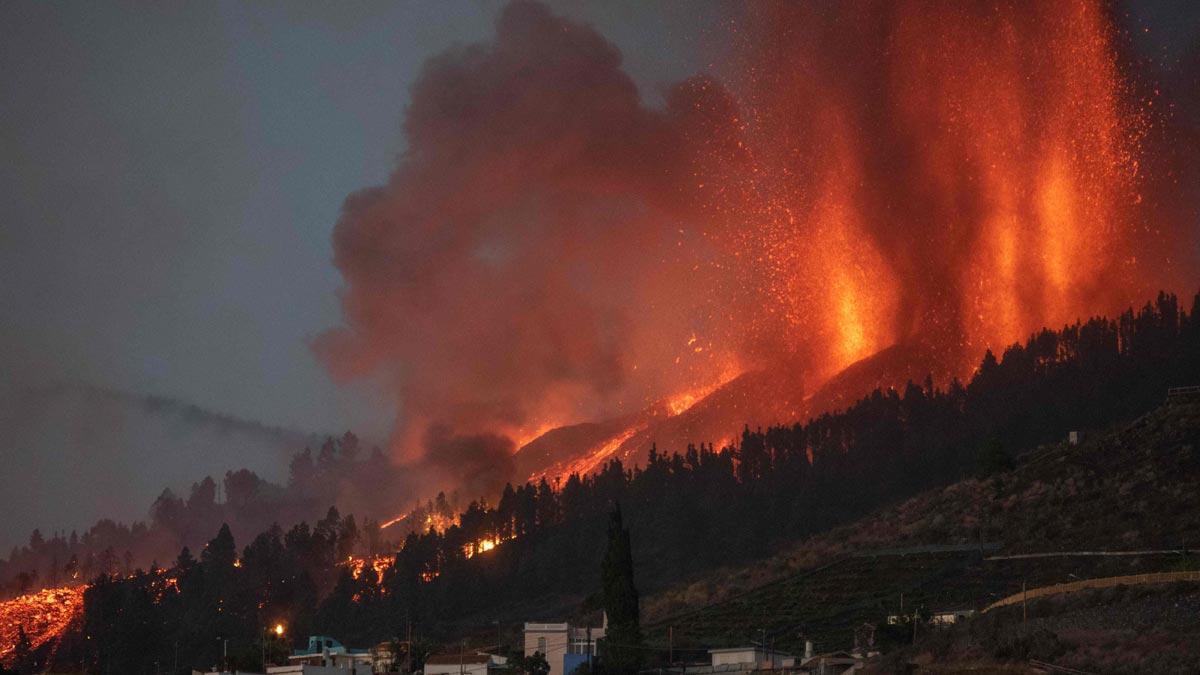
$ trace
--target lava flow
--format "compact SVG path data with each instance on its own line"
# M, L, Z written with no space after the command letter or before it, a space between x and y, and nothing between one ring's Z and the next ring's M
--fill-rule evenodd
M20 633L23 629L28 641L29 650L35 651L48 644L54 645L80 617L82 613L84 586L71 586L43 590L31 593L0 603L0 662L10 659L18 647Z

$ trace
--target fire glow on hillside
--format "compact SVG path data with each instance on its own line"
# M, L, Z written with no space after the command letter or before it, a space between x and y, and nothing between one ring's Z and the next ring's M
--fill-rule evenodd
M590 28L558 17L536 3L515 3L502 12L495 41L464 54L450 54L424 70L405 120L408 153L387 184L350 196L335 233L336 262L345 280L344 325L322 337L317 350L340 377L388 374L402 403L391 445L397 460L437 466L438 478L483 493L503 454L562 424L629 415L666 400L668 417L684 415L739 373L788 370L791 391L812 390L848 366L896 345L914 360L879 376L885 386L930 373L940 381L969 375L986 348L1000 348L1033 330L1115 310L1160 288L1187 286L1194 270L1188 247L1194 236L1180 221L1145 224L1144 184L1169 173L1141 151L1154 101L1139 94L1119 65L1118 32L1097 0L1031 4L886 2L841 4L759 3L729 21L730 53L721 73L686 80L667 92L663 110L645 106L612 45ZM747 389L732 416L753 424L784 422L803 412L794 397ZM598 442L551 477L590 471L647 428L639 421ZM679 426L680 436L711 431Z

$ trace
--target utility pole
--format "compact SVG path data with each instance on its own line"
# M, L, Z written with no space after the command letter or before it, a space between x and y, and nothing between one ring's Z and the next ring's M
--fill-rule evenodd
M589 619L586 629L586 633L588 645L587 661L588 669L588 675L592 675L592 655L593 651L592 632Z
M462 639L460 647L460 675L465 675L465 648L466 640Z
M669 664L673 665L674 661L673 654L673 626L669 626L668 630L669 652Z
M1022 586L1022 627L1023 633L1026 629L1027 615L1027 590L1026 581L1023 579Z
M407 647L406 652L405 669L405 673L412 674L412 632L411 617L406 618L407 628L407 636L406 643Z

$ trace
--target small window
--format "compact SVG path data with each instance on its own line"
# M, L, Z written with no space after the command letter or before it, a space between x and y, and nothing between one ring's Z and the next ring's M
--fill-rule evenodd
M548 654L546 648L547 642L545 637L538 637L538 646L537 651L544 655Z

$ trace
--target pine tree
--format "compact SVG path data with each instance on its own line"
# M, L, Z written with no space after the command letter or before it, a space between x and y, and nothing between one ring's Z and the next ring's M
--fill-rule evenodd
M642 642L638 593L635 586L630 534L623 524L619 504L610 515L607 550L602 563L602 591L603 605L609 622L606 635L602 642L601 665L605 673L636 673L640 667Z

